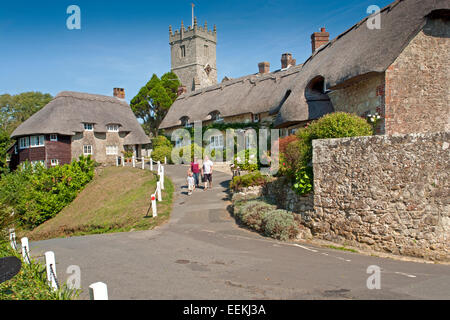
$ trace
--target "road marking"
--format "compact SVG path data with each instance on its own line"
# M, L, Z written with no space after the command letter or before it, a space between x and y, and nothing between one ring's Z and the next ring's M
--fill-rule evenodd
M397 274L405 276L411 278L416 278L416 276L414 275L408 274L401 272L395 272L395 274Z
M319 252L317 250L311 249L307 247L297 244L293 244L293 246L299 247L306 250L317 253Z

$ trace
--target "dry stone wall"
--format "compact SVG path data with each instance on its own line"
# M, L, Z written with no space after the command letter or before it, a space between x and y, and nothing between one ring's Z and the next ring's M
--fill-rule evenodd
M314 141L313 165L314 169L314 211L309 224L315 236L326 240L398 254L414 256L434 260L449 261L450 229L450 132L435 133L322 140Z

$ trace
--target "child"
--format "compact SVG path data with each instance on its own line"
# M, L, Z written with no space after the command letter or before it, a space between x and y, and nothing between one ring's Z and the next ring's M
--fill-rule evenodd
M195 180L191 171L188 171L188 175L187 179L188 185L188 195L190 196L195 189Z

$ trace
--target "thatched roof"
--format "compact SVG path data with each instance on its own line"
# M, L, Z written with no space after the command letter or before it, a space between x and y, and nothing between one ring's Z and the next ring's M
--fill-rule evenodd
M316 119L327 113L332 112L333 108L326 96L313 97L307 96L306 89L311 80L322 75L327 89L332 89L350 79L356 79L372 73L383 72L391 65L415 35L419 32L426 22L426 16L433 10L450 8L449 0L399 0L382 9L381 16L381 29L370 30L366 25L367 17L326 45L320 48L302 65L264 75L256 74L229 81L180 96L172 106L160 127L164 129L181 125L180 118L189 117L190 121L208 120L210 112L217 111L224 117L248 113L270 112L276 115L275 126L282 127L294 123Z
M23 123L12 133L11 138L15 139L24 136L42 134L49 134L56 133L62 135L74 135L75 133L84 131L84 123L94 123L94 132L102 133L107 131L106 125L111 124L120 124L119 132L128 133L124 142L127 145L142 144L148 144L150 141L136 118L129 105L123 100L113 97L83 93L71 92L61 92L49 103L43 108Z
M219 84L215 85L189 93L184 94L177 99L172 106L160 126L160 130L181 125L181 118L187 117L192 121L196 121L200 120L205 121L210 119L210 114L215 111L219 111L222 118L225 117L251 113L255 114L267 112L274 106L278 105L282 102L287 90L296 74L301 70L301 66L296 66L283 71L279 71L267 74L255 74L225 81Z
M381 29L370 30L366 25L367 17L315 52L304 64L302 70L293 82L292 93L279 111L275 122L275 126L282 126L287 123L305 121L305 115L314 108L305 100L305 89L310 81L319 75L324 77L326 89L338 88L340 84L352 79L357 79L365 75L384 72L395 60L418 32L423 28L426 22L426 16L436 9L450 9L450 0L399 0L382 9L381 16Z

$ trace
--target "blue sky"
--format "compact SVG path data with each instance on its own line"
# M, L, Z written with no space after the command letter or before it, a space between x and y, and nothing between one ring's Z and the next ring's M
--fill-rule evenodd
M14 94L27 91L40 91L54 95L65 90L111 95L113 87L122 87L126 89L127 101L131 99L150 78L153 73L160 75L170 70L170 48L168 42L168 27L179 28L182 19L188 26L191 22L190 0L153 1L131 0L124 1L112 0L43 0L15 1L3 1L0 10L0 40L1 46L0 94L7 93ZM219 82L224 76L237 77L257 72L257 62L270 61L272 70L279 69L281 53L291 52L300 64L311 55L310 35L324 26L333 38L343 32L367 15L366 8L373 4L383 7L394 0L337 0L323 1L299 0L196 0L196 15L201 25L206 19L210 28L216 23L218 31L217 62ZM81 30L67 30L67 7L74 4L81 8Z

